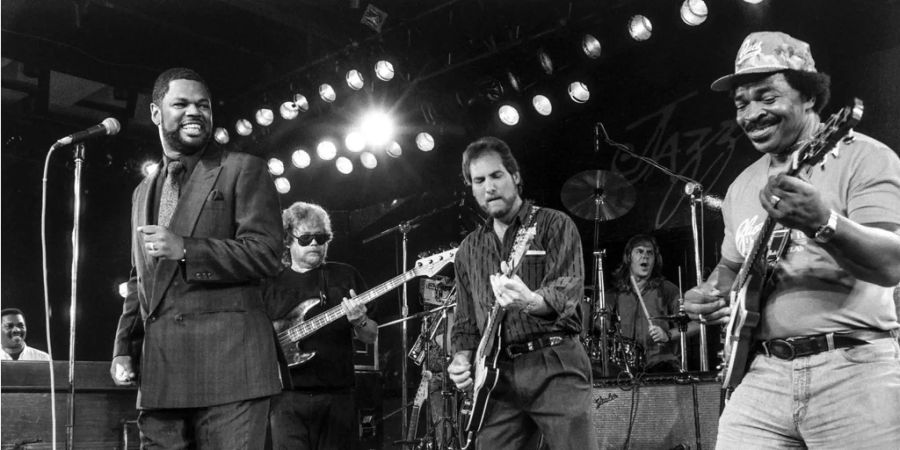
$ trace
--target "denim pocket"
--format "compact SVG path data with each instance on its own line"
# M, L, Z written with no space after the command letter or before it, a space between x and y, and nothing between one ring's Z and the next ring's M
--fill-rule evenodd
M881 340L871 344L848 348L839 350L841 354L847 361L855 363L869 363L889 361L898 359L897 346L892 342L888 340Z

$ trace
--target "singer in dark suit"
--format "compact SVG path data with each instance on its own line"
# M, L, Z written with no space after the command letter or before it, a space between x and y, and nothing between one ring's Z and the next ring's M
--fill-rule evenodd
M139 425L142 448L263 449L270 396L281 391L271 324L266 315L259 280L279 273L282 236L278 198L263 160L247 154L226 152L210 141L212 126L211 98L206 83L191 69L170 69L156 78L151 105L151 118L158 127L164 155L156 174L146 177L134 191L132 211L132 272L116 335L110 374L118 385L139 384Z

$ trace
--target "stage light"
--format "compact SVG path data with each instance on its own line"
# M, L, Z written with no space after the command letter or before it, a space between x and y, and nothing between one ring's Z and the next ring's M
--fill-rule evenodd
M280 176L284 173L285 167L283 162L279 159L273 157L268 160L268 170L271 175L276 176Z
M268 126L272 124L274 119L274 115L272 110L267 107L263 107L256 111L255 119L258 124L262 126Z
M635 15L630 18L628 27L630 36L637 41L645 41L651 37L652 31L652 24L648 18L642 15Z
M122 282L117 286L118 293L122 298L126 298L128 294L128 283L126 282Z
M287 194L291 188L289 180L284 177L279 177L274 180L274 183L277 191L281 194Z
M364 86L364 80L363 76L357 69L352 69L347 72L346 77L346 81L349 87L354 90L361 90Z
M292 164L296 167L302 169L308 167L311 163L311 156L305 149L299 149L294 151L292 155Z
M517 92L521 92L522 87L520 78L516 74L511 71L507 71L506 74L507 80L510 86L513 90Z
M707 19L708 13L708 7L704 0L684 0L681 6L680 15L684 23L690 26L696 26L702 24Z
M322 140L317 146L317 155L323 160L330 160L334 159L337 153L337 149L335 145L332 141L328 140Z
M242 136L247 136L252 133L253 127L249 120L243 119L239 119L236 123L235 127L238 134Z
M368 143L375 147L384 145L392 139L394 131L394 124L390 117L387 113L380 111L370 111L363 116L360 123L360 128Z
M546 75L552 75L554 69L554 65L552 59L549 54L544 48L540 48L537 53L538 60L540 65L542 69Z
M328 103L333 103L336 99L336 93L334 89L331 85L327 83L322 83L319 87L318 91L321 99Z
M516 125L519 121L519 113L517 109L513 106L506 104L501 106L498 110L498 115L501 121L505 124L511 126Z
M145 161L141 166L141 171L145 178L147 177L155 175L159 169L159 164L154 161Z
M570 84L568 88L568 92L570 99L576 103L582 104L588 101L590 97L590 92L588 88L584 83L579 81L575 81Z
M543 116L549 116L552 112L552 104L550 100L545 96L541 94L538 94L533 97L532 102L533 106L537 113Z
M353 170L353 164L351 160L344 156L342 156L337 158L336 162L336 166L337 170L343 174L350 174Z
M582 49L586 56L592 59L596 59L600 57L602 52L602 46L600 42L597 38L590 34L584 34L582 41Z
M365 148L366 139L364 135L358 131L352 131L346 135L345 140L345 145L348 150L352 152L359 152Z
M368 169L374 169L377 165L377 159L373 153L365 151L360 154L360 161L363 166Z
M746 3L751 4L758 4L762 2L762 0L744 0Z
M386 153L390 156L395 158L399 158L402 154L402 147L395 141L391 143L391 144L386 151Z
M228 132L225 128L221 127L217 127L214 132L214 138L218 143L223 145L227 144L230 140L230 136Z
M303 94L295 94L292 101L287 101L281 104L280 111L281 116L286 120L292 120L298 116L300 112L305 113L309 108L308 100Z
M435 142L433 136L429 133L425 132L421 132L417 134L415 141L418 148L422 151L427 152L433 150L435 146Z
M377 78L383 81L391 81L395 75L393 64L386 60L379 60L375 66L375 71Z

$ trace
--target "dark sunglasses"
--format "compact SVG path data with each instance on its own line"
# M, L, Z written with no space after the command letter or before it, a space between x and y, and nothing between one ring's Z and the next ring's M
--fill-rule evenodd
M310 246L314 240L318 245L323 245L327 243L331 240L332 236L330 233L317 233L313 234L301 234L300 236L294 235L293 236L297 241L299 245L304 246Z

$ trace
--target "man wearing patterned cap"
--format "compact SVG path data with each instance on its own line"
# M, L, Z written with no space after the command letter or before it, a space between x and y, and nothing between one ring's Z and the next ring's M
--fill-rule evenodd
M900 352L896 338L900 328L890 292L900 279L900 159L888 146L860 133L839 142L822 163L798 170L793 177L786 174L799 150L823 128L819 115L830 94L830 78L816 69L809 45L782 32L756 32L747 36L737 55L734 73L714 81L712 90L729 92L735 106L737 123L762 157L742 172L729 188L722 209L725 226L720 262L707 280L685 294L685 306L693 318L713 323L727 324L734 308L737 319L741 297L728 301L732 284L768 216L777 223L775 233L788 237L783 252L769 242L768 253L780 255L771 269L771 279L757 293L748 290L746 299L760 301L758 321L747 339L737 340L748 349L746 365L733 360L724 374L733 392L721 416L717 444L718 448L896 448L900 435Z

